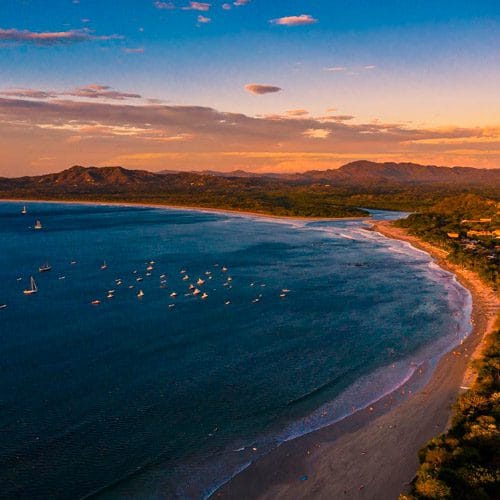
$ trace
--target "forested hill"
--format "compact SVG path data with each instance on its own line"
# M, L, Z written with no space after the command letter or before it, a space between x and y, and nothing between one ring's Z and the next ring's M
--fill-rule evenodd
M487 170L457 167L453 168L387 163L382 164L362 161L348 164L336 170L316 171L290 175L247 175L241 171L223 174L211 172L172 172L154 173L142 170L131 170L120 167L89 167L75 166L61 172L38 176L13 178L0 178L0 198L138 202L244 210L270 214L313 217L345 217L367 215L360 207L403 210L417 210L433 205L445 196L451 196L463 193L477 193L497 200L500 196L500 169Z

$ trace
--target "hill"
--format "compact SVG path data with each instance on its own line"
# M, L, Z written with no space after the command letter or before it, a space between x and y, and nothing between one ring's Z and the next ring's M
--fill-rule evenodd
M62 172L30 177L0 178L0 198L74 200L136 202L233 209L280 215L328 217L367 215L360 207L414 211L433 205L443 198L464 193L484 195L494 199L500 199L500 169L489 170L457 167L451 168L419 165L410 163L379 163L360 161L347 164L336 170L312 171L299 174L250 174L240 171L227 173L203 172L165 172L155 173L142 170L130 170L119 166L107 167L90 167L74 166Z

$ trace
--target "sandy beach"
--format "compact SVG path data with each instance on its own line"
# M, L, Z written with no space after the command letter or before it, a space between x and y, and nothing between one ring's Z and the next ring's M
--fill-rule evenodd
M446 252L420 240L395 227L388 221L373 223L373 229L388 237L403 240L430 254L441 267L454 273L462 284L471 292L473 300L473 331L461 346L442 357L428 382L423 389L412 392L412 379L403 387L369 407L333 425L285 443L253 464L213 494L215 498L262 499L294 499L309 498L332 499L364 499L383 500L397 499L399 493L406 490L418 467L417 451L428 440L446 429L458 394L473 381L474 373L469 366L471 360L480 355L485 337L493 330L499 310L498 296L473 273L446 262ZM413 377L425 376L426 368Z

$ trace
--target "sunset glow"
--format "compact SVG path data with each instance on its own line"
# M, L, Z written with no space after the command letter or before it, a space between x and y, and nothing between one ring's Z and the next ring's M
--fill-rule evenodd
M141 2L125 0L119 9L109 0L100 2L57 0L52 2L11 0L0 9L0 176L13 176L52 172L74 165L116 165L153 170L245 170L257 172L287 172L335 168L351 160L404 161L451 166L500 167L500 7L497 1L423 3L409 6L395 0L380 4L339 0L327 2L265 2L261 0L239 0L232 2Z

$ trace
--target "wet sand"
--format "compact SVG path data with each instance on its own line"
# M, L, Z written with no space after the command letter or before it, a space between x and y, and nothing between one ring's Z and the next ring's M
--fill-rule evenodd
M259 459L213 494L214 498L237 499L300 499L304 498L396 500L400 492L405 491L415 475L418 465L417 452L428 440L446 429L452 413L452 407L459 393L473 381L474 373L469 366L470 360L480 356L486 335L493 330L499 310L498 296L474 274L446 261L446 252L420 240L395 227L389 221L373 222L373 229L388 237L403 240L432 255L441 267L454 273L462 284L471 292L473 300L472 322L474 327L471 334L460 347L442 357L425 388L411 393L411 381L403 388L338 423L285 443L267 455ZM425 376L425 367L422 373L418 372L414 377Z

